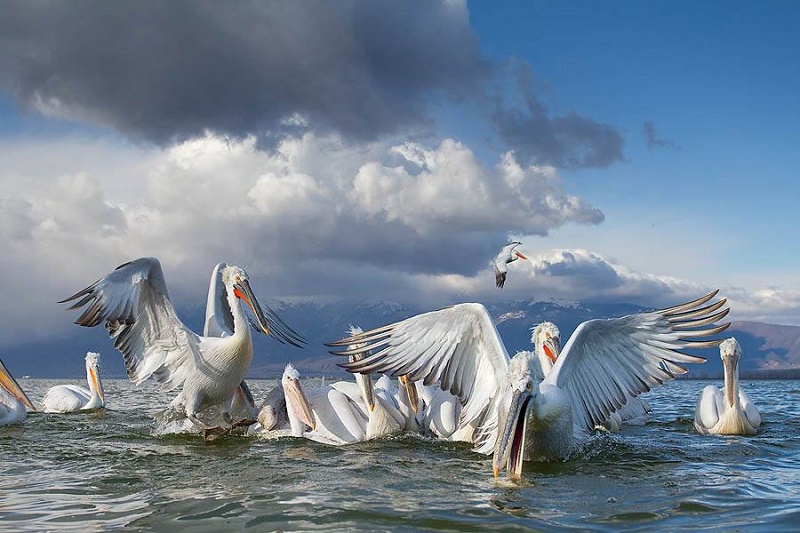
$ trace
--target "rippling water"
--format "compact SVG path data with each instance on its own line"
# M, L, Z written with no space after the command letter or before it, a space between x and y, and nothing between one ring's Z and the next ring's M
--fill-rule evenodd
M27 531L114 529L217 531L225 529L286 530L549 530L640 531L694 529L771 531L798 530L800 519L800 381L755 381L742 384L761 411L763 424L757 437L703 437L692 428L693 407L705 381L676 381L646 395L654 410L647 426L627 428L622 434L598 436L565 462L527 463L521 485L492 478L490 458L473 453L468 445L432 441L408 437L336 448L299 439L264 440L252 437L229 436L209 444L189 435L154 436L152 413L166 405L170 399L149 383L138 387L121 380L105 381L108 409L102 413L62 415L32 414L23 425L0 429L0 530ZM48 387L65 381L19 380L32 399L38 401ZM275 382L255 381L250 384L257 398Z

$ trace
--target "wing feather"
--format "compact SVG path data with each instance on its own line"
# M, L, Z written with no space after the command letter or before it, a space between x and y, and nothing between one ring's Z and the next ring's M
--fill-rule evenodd
M580 324L568 341L545 382L559 387L567 393L573 406L575 434L580 434L590 430L631 399L686 372L682 364L704 362L703 358L688 354L680 350L706 348L718 345L721 339L707 339L728 328L729 323L717 325L716 321L725 317L730 310L717 311L727 303L725 298L701 308L716 295L715 291L695 300L665 309L605 320L591 320Z
M199 349L200 337L188 329L177 317L169 296L160 263L156 258L140 258L122 265L100 280L59 303L65 303L81 298L68 309L74 309L89 306L75 322L81 326L92 327L104 322L117 349L122 353L129 378L137 384L152 376L168 391L181 385L194 368L194 361L200 357Z
M487 409L490 403L506 392L509 357L489 314L483 304L465 303L416 316L328 344L334 348L358 345L359 348L335 350L331 353L342 355L365 354L362 360L340 364L350 372L369 373L379 372L394 375L408 374L410 379L429 385L438 380L441 388L456 396L462 405L461 424L474 424L477 445L488 448L486 433L497 426L497 409Z

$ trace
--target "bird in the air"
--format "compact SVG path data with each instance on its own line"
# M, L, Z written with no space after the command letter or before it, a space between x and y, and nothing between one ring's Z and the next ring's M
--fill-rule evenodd
M527 259L527 257L515 249L523 243L514 241L503 247L497 256L494 262L494 269L496 285L499 288L503 288L507 275L507 265L519 259Z

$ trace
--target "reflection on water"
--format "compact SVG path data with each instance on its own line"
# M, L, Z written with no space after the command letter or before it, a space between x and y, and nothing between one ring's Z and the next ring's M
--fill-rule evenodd
M527 464L522 484L492 478L489 458L473 453L467 444L439 442L411 437L337 447L291 438L272 440L232 435L207 444L197 435L157 435L152 415L169 403L170 397L149 383L138 387L120 379L106 382L107 411L66 415L32 414L23 426L0 428L0 529L22 530L153 529L181 528L196 531L244 528L295 530L438 530L485 531L488 527L529 530L585 529L602 531L705 528L724 531L735 529L774 531L795 528L800 514L800 479L796 467L800 458L800 381L747 382L743 385L762 411L763 424L758 435L750 437L712 437L696 435L692 427L693 408L704 382L674 382L647 395L654 410L651 422L616 435L602 434L587 443L567 461ZM34 402L58 381L21 380ZM257 398L275 383L257 380L251 386Z

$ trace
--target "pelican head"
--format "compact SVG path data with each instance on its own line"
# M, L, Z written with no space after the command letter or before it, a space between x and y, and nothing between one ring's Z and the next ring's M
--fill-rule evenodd
M371 375L358 373L355 377L358 384L363 401L368 407L369 411L373 411L375 407L375 399L374 384ZM359 326L350 325L347 333L351 337L362 333L363 331ZM367 354L362 353L349 356L349 361L353 362L361 360L365 358ZM363 343L349 344L347 350L355 350L363 346Z
M104 391L101 379L100 378L100 354L92 351L86 353L85 357L87 376L87 381L93 394L97 396L96 407L103 407L105 402L104 397Z
M544 354L549 360L549 367L552 367L560 353L560 331L554 323L545 321L539 324L533 328L531 339L536 351L542 350Z
M269 335L270 331L267 320L261 308L250 287L248 274L240 267L229 265L222 268L222 280L229 293L232 293L235 297L244 301L252 311L256 318L258 325L265 334Z
M735 367L737 365L741 355L741 348L737 340L733 336L721 342L719 346L720 356L724 364L729 364Z
M298 347L306 341L280 319L274 311L266 306L266 314L263 310L250 287L248 274L241 268L232 265L222 267L221 278L229 295L244 301L254 314L257 322L253 327L257 325L260 330L282 342L288 343Z
M511 359L508 374L509 383L512 396L510 406L505 418L498 426L501 430L495 449L493 460L493 471L496 478L499 474L500 469L505 465L509 477L513 479L519 479L521 475L524 456L528 418L528 412L532 401L538 393L538 384L534 378L536 373L532 367L535 363L534 356L529 352L520 352Z
M720 354L724 369L724 377L726 384L726 401L730 407L734 407L737 401L738 373L738 363L741 356L741 348L737 340L733 336L721 342L719 346Z
M286 400L287 410L293 413L297 419L308 426L313 430L316 428L316 420L309 401L306 396L300 383L300 374L291 364L287 364L284 371L281 382Z

